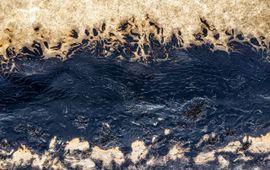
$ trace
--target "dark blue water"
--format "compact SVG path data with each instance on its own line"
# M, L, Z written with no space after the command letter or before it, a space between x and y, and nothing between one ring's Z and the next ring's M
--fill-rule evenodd
M219 136L215 146L224 144L232 139L238 139L245 134L258 135L270 131L270 65L265 59L265 53L248 46L238 44L233 53L228 53L221 51L212 51L206 46L192 47L188 49L180 49L172 51L167 61L152 61L148 63L121 61L111 58L100 57L88 51L79 50L71 57L65 61L54 58L50 59L35 58L26 56L16 59L16 73L2 73L0 79L0 139L10 141L9 146L13 147L24 144L40 152L48 147L48 143L54 135L64 140L69 140L74 137L80 137L99 146L120 146L124 152L129 152L131 142L139 138L149 143L154 135L162 135L165 128L169 128L174 131L169 137L159 139L161 144L153 154L160 155L167 153L166 144L176 141L180 141L187 147L194 147L204 134L215 133Z

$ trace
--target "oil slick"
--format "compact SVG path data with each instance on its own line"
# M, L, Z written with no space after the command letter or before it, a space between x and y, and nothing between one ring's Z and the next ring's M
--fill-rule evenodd
M255 52L264 60L269 59L270 21L270 0L191 0L187 1L179 0L137 0L131 1L109 0L81 0L80 2L73 0L66 1L62 0L4 0L0 5L0 73L19 72L28 77L15 81L26 92L33 90L47 89L47 84L35 84L35 78L50 66L42 65L43 61L49 62L53 58L57 58L54 65L61 65L63 60L70 58L75 59L74 52L81 50L88 52L90 57L95 56L110 57L119 61L136 61L140 62L161 61L169 59L175 49L181 49L182 57L181 64L190 60L188 51L201 46L206 46L209 53L213 51L226 52L226 58L235 57L231 54L240 48L234 47L240 44ZM107 146L80 138L73 138L68 141L55 137L50 142L48 148L40 152L33 149L30 144L21 144L18 148L6 149L0 149L0 169L21 168L50 169L96 169L100 168L109 169L117 168L146 169L173 164L180 164L203 168L212 165L222 169L232 168L236 166L243 167L240 163L251 163L257 156L268 165L270 149L270 133L259 136L245 136L238 139L226 138L225 143L216 131L209 134L204 134L213 131L203 129L201 140L197 141L183 141L182 136L177 135L177 128L187 127L192 129L192 125L200 122L201 118L208 114L214 113L216 107L210 99L203 97L195 97L172 109L183 117L183 126L178 122L173 122L172 127L163 126L161 131L149 136L150 139L135 137L124 147L118 144ZM131 74L147 84L149 79L154 79L154 72L140 63L128 67L125 76ZM138 101L139 105L129 112L143 113L147 114L171 107L162 103ZM221 81L225 84L231 84L234 93L248 82L240 76L230 81ZM82 112L73 124L83 131L90 121ZM22 122L22 126L16 124L17 134L27 131L24 135L39 133L39 128L30 128L29 133ZM102 126L105 141L113 135L113 127L105 123ZM185 73L189 71L201 74L204 67L197 70L188 69L170 77L177 79L180 75L185 77ZM78 63L67 60L67 73L77 72L72 65L77 64L82 66L83 61ZM159 122L172 121L173 117L167 120L163 113L152 124L157 127ZM263 77L268 70L257 69L256 75L250 81ZM10 104L15 104L27 97L32 98L23 93L22 99L16 100L17 91L10 91L16 97ZM54 72L38 79L47 79L51 81L55 76ZM265 65L252 65L245 69L255 74L251 68L260 68ZM221 79L228 66L224 65L225 69L215 76ZM134 119L133 124L139 127L144 125ZM268 95L261 95L259 99L269 100ZM77 119L86 125L80 127L76 124ZM93 74L100 71L93 69L98 65L92 64ZM125 71L120 62L121 68L119 72L111 72L114 74ZM109 70L117 70L118 67L105 67ZM159 148L160 145L164 146L166 142L167 148ZM165 89L177 81L172 81ZM39 63L32 71L35 62ZM60 68L59 73L66 73ZM192 80L190 83L187 87L192 87ZM1 102L6 102L5 96ZM93 77L85 73L86 77ZM231 68L237 71L238 67ZM87 135L92 135L88 130ZM251 77L248 73L245 77ZM100 80L100 84L106 84ZM207 70L211 63L206 66ZM185 95L180 98L186 99ZM251 59L247 55L247 60ZM202 77L202 81L207 80Z

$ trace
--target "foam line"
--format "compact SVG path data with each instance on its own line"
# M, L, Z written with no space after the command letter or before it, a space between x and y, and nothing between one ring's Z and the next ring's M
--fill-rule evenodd
M92 48L102 47L98 55L109 56L115 54L120 58L124 56L120 53L114 54L123 46L130 51L130 56L131 60L136 60L140 58L147 59L152 54L145 51L144 46L149 44L153 39L162 45L172 41L177 41L173 45L185 47L195 43L203 43L210 42L217 48L221 47L228 51L228 41L237 37L244 37L248 41L252 40L253 44L269 48L270 28L270 1L266 0L192 0L188 1L178 0L150 0L146 1L140 0L129 1L111 0L71 0L67 1L61 0L10 0L0 2L0 47L1 63L7 63L11 58L15 58L20 54L28 53L34 55L39 55L45 58L59 56L57 57L66 58L74 48L85 46ZM253 36L258 39L252 39Z

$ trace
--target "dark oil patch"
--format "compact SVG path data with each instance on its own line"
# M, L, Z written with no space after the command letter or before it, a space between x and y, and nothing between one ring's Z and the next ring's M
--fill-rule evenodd
M209 103L210 102L206 100L208 99L199 98L195 98L189 101L184 104L181 110L182 114L188 119L193 121L197 121L201 115L207 112L207 108L210 107Z

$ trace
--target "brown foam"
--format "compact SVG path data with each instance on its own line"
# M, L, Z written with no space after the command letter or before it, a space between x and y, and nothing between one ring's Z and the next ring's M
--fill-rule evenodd
M252 0L248 1L242 0L193 0L189 1L175 0L151 0L147 1L139 0L131 1L109 0L83 0L79 2L75 0L63 1L65 0L43 0L39 1L31 0L12 0L1 2L0 7L0 49L1 63L5 63L21 54L26 53L25 47L37 55L47 58L55 56L65 58L71 54L70 50L79 47L93 49L102 43L102 49L99 55L109 56L121 46L125 46L131 61L141 59L145 60L152 55L144 51L143 45L149 44L151 36L163 45L170 41L172 37L175 37L180 45L185 47L193 43L201 43L210 42L214 44L217 48L228 49L228 41L233 37L241 33L248 39L254 36L258 38L259 44L265 47L268 47L269 34L270 30L270 1L266 0ZM125 38L126 35L132 35L135 41L130 43ZM130 51L130 47L136 44L137 47L134 51ZM37 47L42 49L42 54L38 53ZM120 59L124 57L120 54L117 54ZM167 50L162 48L164 53L167 54Z
M194 157L187 157L188 153L192 152L191 148L186 148L179 142L169 147L168 153L165 156L155 157L151 154L151 149L153 149L154 145L147 146L142 140L136 140L131 143L132 152L124 154L119 147L116 146L111 148L103 149L98 146L89 147L89 142L81 140L78 137L66 142L61 141L55 137L51 141L49 145L49 149L44 151L43 153L37 153L25 145L21 145L18 149L10 151L1 150L0 154L1 158L0 163L0 169L4 169L22 167L31 167L39 169L45 168L46 169L68 169L69 167L81 169L95 169L99 161L102 161L102 166L105 168L110 168L114 164L121 167L125 163L130 162L129 168L144 168L145 169L158 166L164 166L171 162L178 162L188 164L193 160L197 166L201 166L213 161L218 161L220 168L228 168L231 164L235 164L237 161L244 162L253 161L253 156L247 153L261 155L265 161L269 160L269 155L270 151L269 146L269 139L270 133L255 137L244 137L241 142L237 140L230 142L223 147L218 147L217 149L209 150L204 150ZM236 156L234 160L230 160L226 152ZM58 147L64 148L64 153L61 152ZM246 148L246 142L250 142L250 144ZM143 160L147 161L144 164Z

